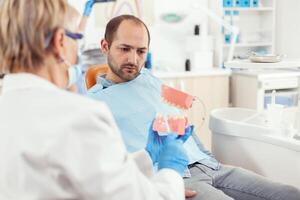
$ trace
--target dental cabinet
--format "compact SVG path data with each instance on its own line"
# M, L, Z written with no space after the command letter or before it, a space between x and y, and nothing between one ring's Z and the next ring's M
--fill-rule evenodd
M286 107L290 107L292 108L298 106L299 96L299 90L300 70L294 69L265 69L261 70L257 69L255 70L233 70L231 77L231 86L230 86L232 106L236 107L253 108L251 109L263 110L267 108L267 104L271 103L271 96L273 91L275 91L275 100L277 104L281 104Z
M208 124L210 111L216 108L227 107L229 106L229 82L230 72L229 70L215 69L210 69L197 72L183 72L173 73L169 72L159 73L155 72L154 74L163 80L165 84L183 91L195 96L195 100L192 109L188 111L183 111L184 114L187 114L189 122L195 124L196 132L207 149L211 150L211 133Z
M233 26L239 28L239 33L234 48L234 59L243 59L248 56L249 52L253 51L263 53L272 53L275 51L276 35L276 24L277 0L261 0L257 1L256 5L251 5L248 0L248 5L238 5L238 3L243 1L234 1L227 0L223 1L210 1L210 7L226 21ZM231 46L232 34L222 27L215 27L213 23L211 28L214 30L214 35L218 41L216 44L216 55L217 63L221 63L226 60Z

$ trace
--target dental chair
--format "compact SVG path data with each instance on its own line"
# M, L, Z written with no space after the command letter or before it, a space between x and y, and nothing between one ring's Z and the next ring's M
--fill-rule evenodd
M107 73L108 69L108 65L106 64L102 64L100 65L96 65L89 68L86 73L85 78L86 84L86 88L89 89L94 85L96 84L97 75L98 76L99 76Z

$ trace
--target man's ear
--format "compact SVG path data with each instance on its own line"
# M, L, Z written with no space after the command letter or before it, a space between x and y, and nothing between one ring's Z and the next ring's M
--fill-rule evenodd
M103 39L101 41L101 49L104 54L107 54L109 50L109 42L108 44L107 40Z
M60 28L58 29L54 32L53 37L52 44L53 50L56 56L59 58L63 55L65 55L65 33L64 29Z

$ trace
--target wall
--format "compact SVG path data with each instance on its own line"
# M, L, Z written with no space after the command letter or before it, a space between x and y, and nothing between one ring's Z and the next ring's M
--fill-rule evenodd
M300 58L300 11L300 1L298 0L277 0L277 14L276 19L277 17L276 38L276 52L280 54L286 54L290 58Z
M153 55L153 63L156 68L160 70L173 71L184 71L184 64L187 57L186 49L185 45L187 36L193 35L194 24L199 24L207 19L199 12L195 9L192 9L198 4L206 6L207 4L207 0L155 0L155 21L154 26L151 27L152 40L150 49ZM183 17L182 21L175 23L168 23L162 20L162 16L169 13L175 13Z
M154 25L150 27L152 37L151 46L151 50L153 54L153 64L158 68L173 71L182 71L183 69L185 59L187 56L185 52L185 37L193 33L193 25L202 21L203 16L202 16L194 10L191 10L191 5L199 2L203 5L207 5L207 0L154 0L155 14L155 18ZM277 0L277 12L276 16L277 20L276 31L276 53L283 54L287 54L288 57L292 58L296 58L300 57L300 11L300 0ZM86 36L87 43L98 43L103 36L103 27L94 28L95 21L93 17L91 17ZM161 20L161 14L170 12L182 14L185 18L182 22L171 24L166 23ZM69 0L69 2L81 11L83 10L84 1L73 0Z
M199 12L192 8L199 4L206 6L207 4L207 0L154 0L154 23L149 27L151 34L151 41L150 50L152 54L153 62L153 66L161 70L174 71L183 71L186 57L187 58L185 45L186 37L193 34L193 29L195 24L199 24L207 19ZM98 44L104 33L104 27L99 27L95 26L95 15L91 15L88 25L85 37L85 41L87 44L94 43ZM175 13L183 17L183 20L177 23L167 23L162 20L162 14ZM69 0L69 3L78 9L81 13L83 9L84 3L76 0ZM147 2L151 0L143 0Z

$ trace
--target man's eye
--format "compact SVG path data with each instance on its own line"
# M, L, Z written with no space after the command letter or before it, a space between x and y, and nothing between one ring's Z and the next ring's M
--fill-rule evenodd
M126 52L130 51L130 48L127 48L123 47L125 48L121 48L120 47L121 51Z
M142 50L138 50L138 54L142 55L146 53L146 51Z

